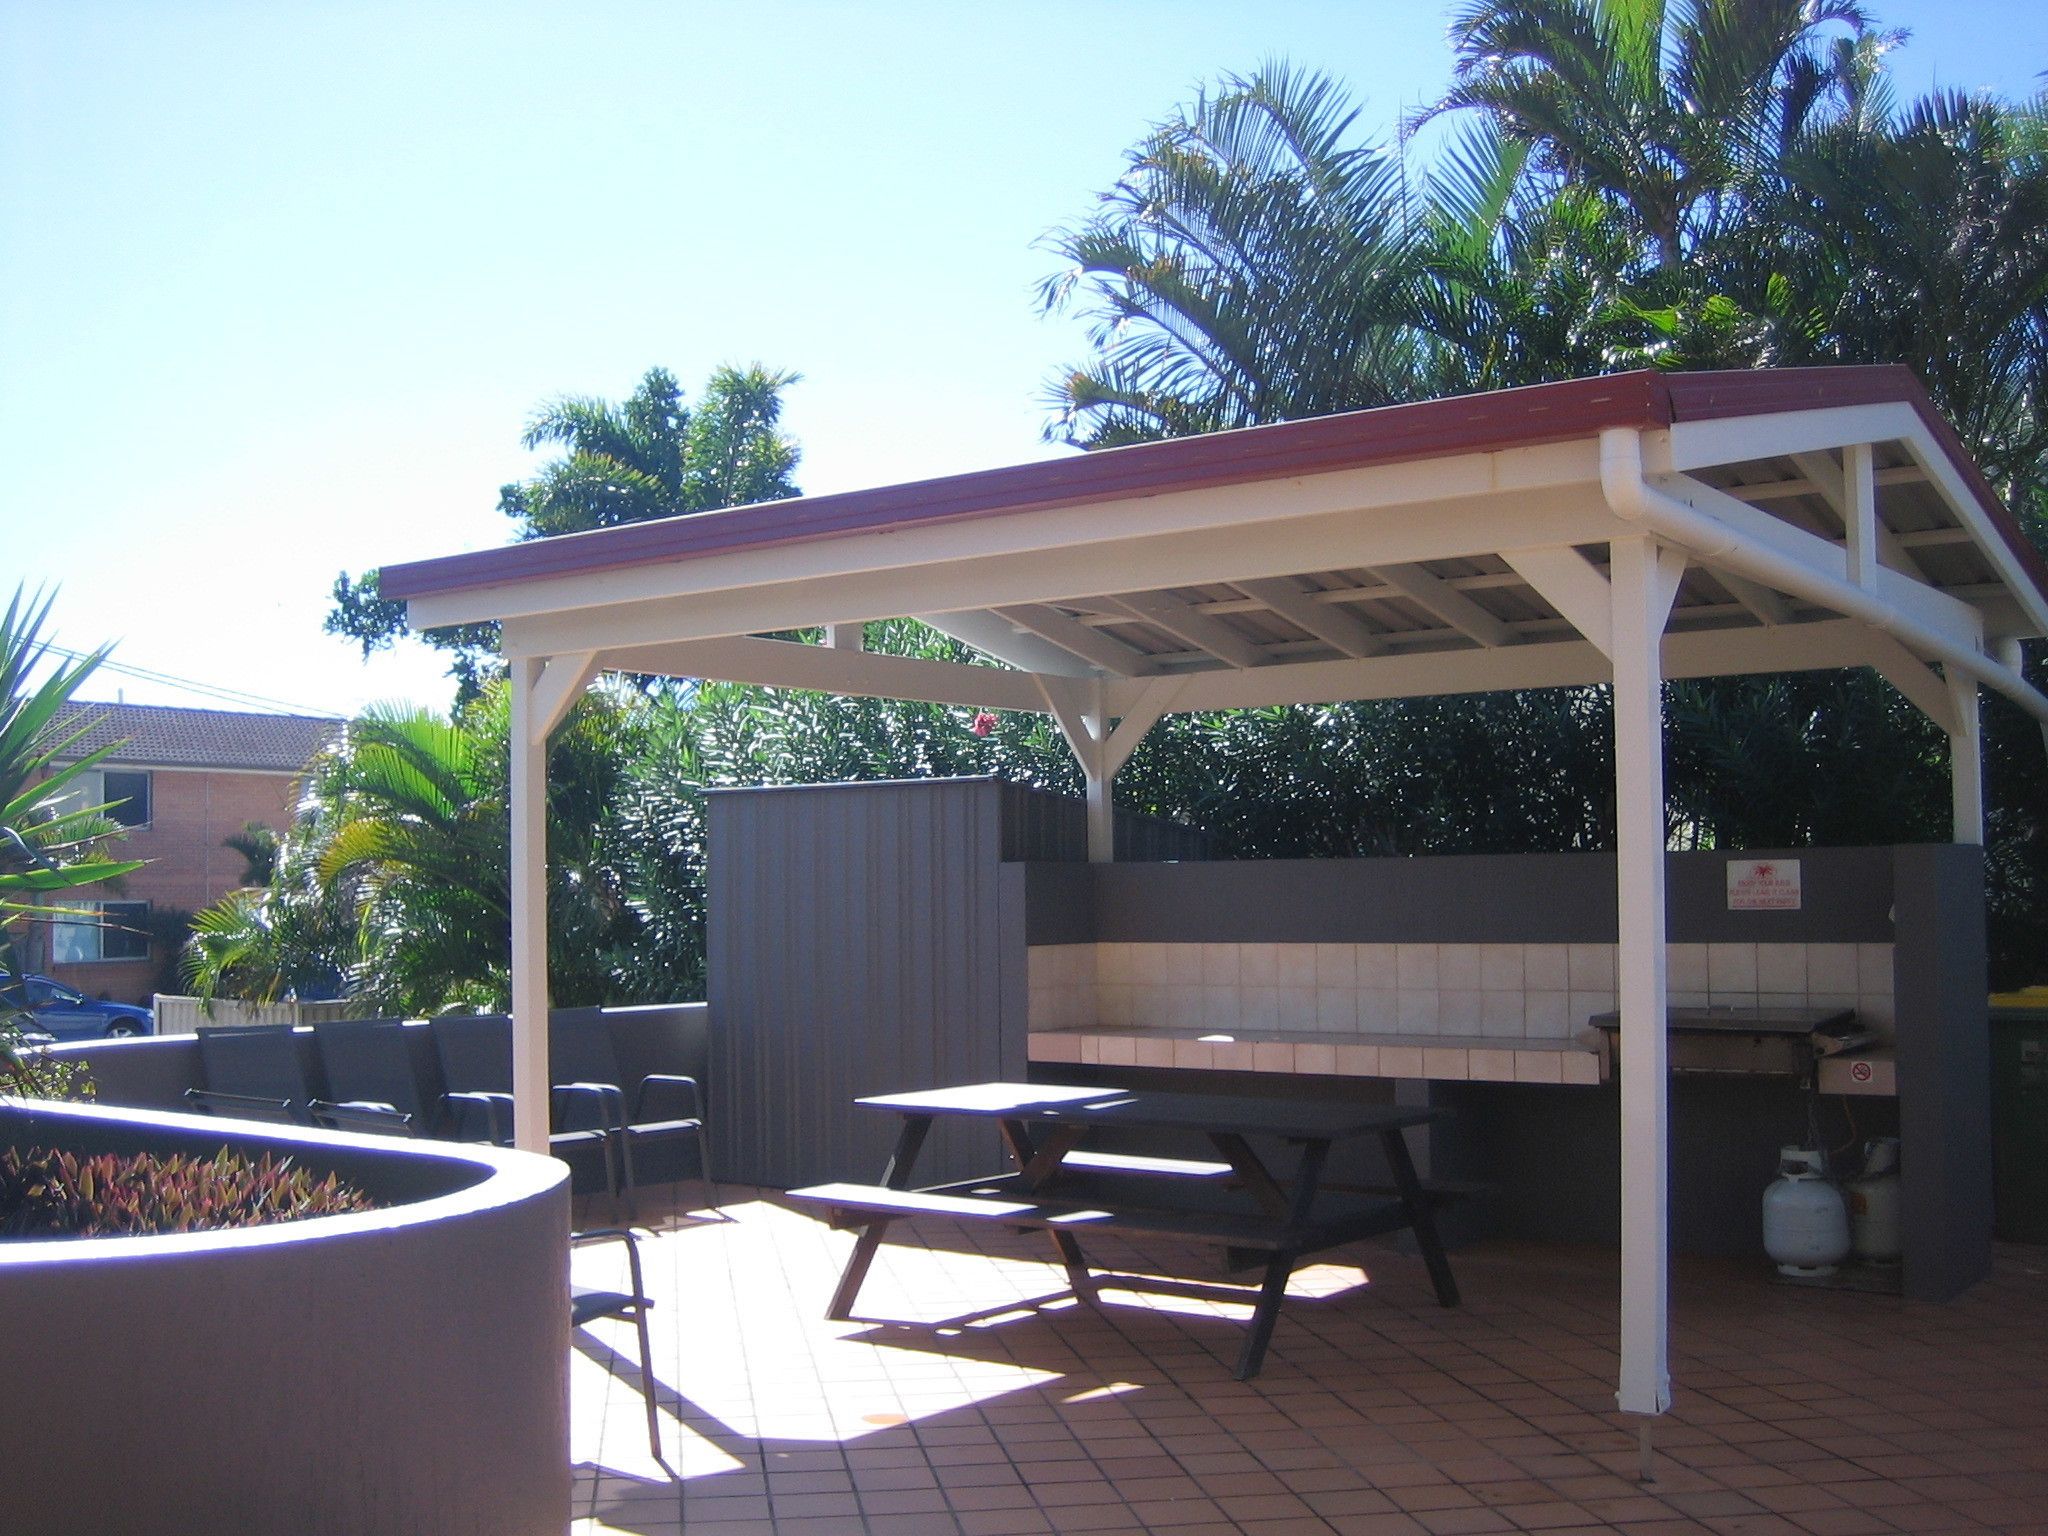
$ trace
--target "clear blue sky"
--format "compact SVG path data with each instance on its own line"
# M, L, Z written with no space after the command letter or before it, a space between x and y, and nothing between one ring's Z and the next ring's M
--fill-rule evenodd
M1283 55L1343 77L1379 129L1442 88L1449 67L1439 4L1209 0L1009 4L404 3L239 4L0 0L0 582L61 583L59 638L78 647L116 638L119 661L331 712L378 698L447 702L439 661L414 644L367 665L319 628L335 572L503 542L495 489L533 467L515 439L535 404L559 392L622 396L651 364L670 366L692 390L718 362L759 360L806 376L789 401L807 491L849 488L1043 456L1044 380L1083 349L1076 324L1037 316L1031 290L1053 263L1034 243L1116 177L1124 148L1202 82ZM1877 9L1916 36L1898 61L1901 80L2031 94L2048 59L2048 6L2037 0L1914 0ZM107 674L98 696L177 704L205 700Z

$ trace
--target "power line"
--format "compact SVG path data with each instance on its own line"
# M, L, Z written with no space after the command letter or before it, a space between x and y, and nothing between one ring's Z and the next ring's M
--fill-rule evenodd
M334 719L344 718L338 713L222 686L211 684L104 658L99 665L106 670L225 703L262 706L271 711L279 710L300 715ZM53 654L77 661L85 660L87 655L56 644L46 644L45 648Z

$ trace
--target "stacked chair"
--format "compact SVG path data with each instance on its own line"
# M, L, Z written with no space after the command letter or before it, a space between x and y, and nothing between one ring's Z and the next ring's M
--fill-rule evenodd
M184 1097L194 1108L216 1115L303 1125L313 1124L311 1108L317 1097L313 1087L318 1069L310 1035L287 1025L238 1028L199 1028L197 1037L205 1088L186 1089Z
M430 1020L432 1038L451 1100L459 1101L463 1133L470 1139L482 1139L507 1147L514 1143L511 1020L505 1015L446 1015ZM595 1148L603 1159L607 1190L616 1198L622 1191L614 1101L600 1086L591 1084L558 1084L551 1089L550 1151L566 1158L579 1149Z
M628 1094L607 1024L599 1017L558 1012L550 1023L551 1149L561 1152L596 1141L602 1146L609 1188L632 1206L636 1194L635 1149L666 1142L688 1144L696 1174L716 1198L705 1142L701 1089L694 1078L670 1074L645 1074ZM451 1088L465 1090L465 1098L488 1096L495 1104L485 1132L502 1146L511 1144L512 1035L510 1018L504 1015L443 1016L430 1021L444 1076Z
M717 1209L715 1187L709 1161L701 1087L693 1077L658 1073L642 1075L629 1097L608 1025L601 1017L563 1012L552 1017L550 1027L550 1077L557 1083L604 1090L610 1096L617 1130L626 1196L630 1206L636 1185L634 1148L674 1142L690 1149L696 1175L704 1185L713 1210Z
M201 1028L197 1038L205 1087L185 1090L192 1108L223 1116L395 1135L513 1144L512 1026L505 1015L449 1015L419 1026L392 1019L327 1022L309 1028L288 1026ZM550 1149L567 1160L599 1160L608 1192L633 1206L640 1160L656 1149L675 1144L683 1152L682 1168L702 1181L716 1210L716 1193L706 1142L703 1098L697 1079L677 1074L647 1073L628 1085L606 1020L595 1011L563 1011L552 1016L550 1032Z

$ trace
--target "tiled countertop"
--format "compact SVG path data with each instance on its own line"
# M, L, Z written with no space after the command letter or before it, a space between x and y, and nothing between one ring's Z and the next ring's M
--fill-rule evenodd
M1385 1034L1366 1037L1279 1031L1206 1031L1198 1029L1124 1029L1086 1025L1031 1032L1027 1054L1032 1062L1159 1067L1388 1078L1573 1084L1596 1084L1600 1078L1596 1047L1569 1039L1503 1039L1479 1036Z

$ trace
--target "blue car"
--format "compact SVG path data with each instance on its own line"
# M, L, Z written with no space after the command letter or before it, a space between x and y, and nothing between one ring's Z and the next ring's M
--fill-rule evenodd
M45 976L27 973L14 977L0 976L0 1017L11 1017L28 1031L62 1041L128 1037L154 1033L154 1020L150 1009L104 1000L92 999Z

